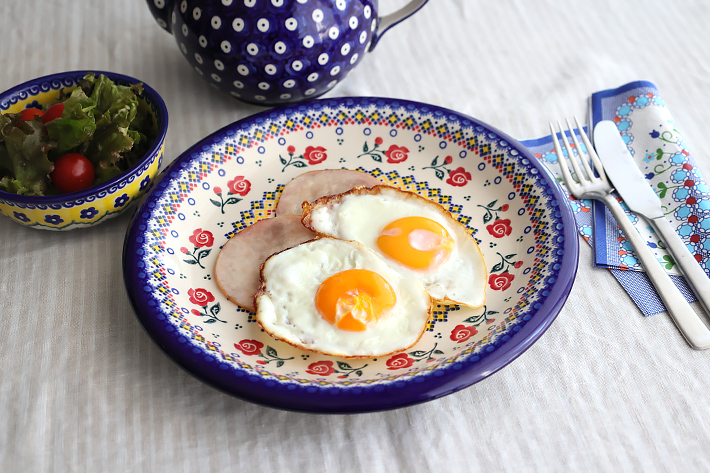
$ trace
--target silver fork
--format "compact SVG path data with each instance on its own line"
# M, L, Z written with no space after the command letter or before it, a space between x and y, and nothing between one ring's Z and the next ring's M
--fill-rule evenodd
M710 330L692 308L675 285L672 280L626 215L618 201L611 194L613 188L606 177L603 166L582 127L575 116L577 129L587 150L588 158L584 156L583 150L570 122L565 120L577 153L574 152L559 121L558 126L567 155L565 158L552 122L550 128L563 178L572 195L579 199L593 199L602 201L611 212L632 247L650 279L664 303L670 316L690 346L698 350L710 348ZM568 160L572 167L574 174L569 171Z

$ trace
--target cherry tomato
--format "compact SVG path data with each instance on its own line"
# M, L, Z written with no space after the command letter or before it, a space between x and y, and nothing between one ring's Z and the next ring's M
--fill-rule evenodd
M32 107L24 109L20 112L22 120L25 121L29 121L33 120L35 116L38 116L43 117L43 112L40 110L36 108Z
M85 157L78 153L68 153L57 159L54 163L54 170L51 172L50 177L56 189L63 193L76 192L90 187L93 183L95 174L92 163Z
M42 122L46 124L47 123L61 116L64 110L64 103L57 103L48 108L42 117Z

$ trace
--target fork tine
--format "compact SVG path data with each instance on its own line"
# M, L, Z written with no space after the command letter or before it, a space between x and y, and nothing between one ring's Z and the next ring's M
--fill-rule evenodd
M575 154L571 147L569 142L564 131L560 122L558 120L558 126L560 129L561 137L566 149L568 154L568 158L573 167L578 179L581 184L585 178L585 174L582 173L582 169L578 165L577 161L584 161L583 157L581 153L581 149L578 148L579 158L575 160ZM572 129L568 130L573 137L574 133Z
M593 182L600 180L595 174L591 168L588 161L582 150L582 147L574 131L574 129L570 123L569 119L566 119L567 126L572 139L575 145L579 159L581 162L589 178ZM575 120L577 124L577 129L581 136L584 132L583 128L579 124L579 123L575 116ZM589 149L592 149L591 144L587 147L587 142L585 142L585 146L589 155Z
M572 177L565 157L557 137L557 133L552 122L550 122L550 129L556 154L558 158L558 163L562 172L564 180L570 192L571 193L576 196L579 192L580 188L576 181ZM562 136L565 133L561 130Z
M600 179L609 185L609 182L605 173L604 168L588 137L576 116L574 118L581 137L584 143L589 155L598 174Z

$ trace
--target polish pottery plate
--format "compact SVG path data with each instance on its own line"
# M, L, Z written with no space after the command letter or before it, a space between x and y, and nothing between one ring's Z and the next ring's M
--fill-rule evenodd
M229 125L194 145L172 163L135 213L125 239L123 265L125 283L136 314L150 336L166 354L194 376L220 390L255 403L290 410L323 413L354 413L392 409L432 400L467 387L495 373L531 346L553 322L569 294L576 272L579 247L573 216L560 190L541 164L520 143L478 120L432 105L381 98L336 98L265 111ZM377 358L340 358L304 351L273 338L261 330L253 314L228 301L215 283L214 266L221 247L235 234L259 220L271 217L283 188L293 178L307 171L342 168L359 170L373 176L385 184L416 193L445 207L477 239L488 268L486 305L478 310L455 305L436 305L420 342L403 352Z

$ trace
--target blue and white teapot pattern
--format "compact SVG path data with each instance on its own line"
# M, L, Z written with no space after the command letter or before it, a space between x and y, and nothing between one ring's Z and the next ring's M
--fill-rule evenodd
M397 11L385 16L378 16L378 0L146 0L152 13L161 27L173 34L182 53L198 73L211 84L243 101L263 105L273 105L296 102L317 97L329 91L359 63L364 55L375 47L381 37L388 29L417 12L429 0L413 0Z

